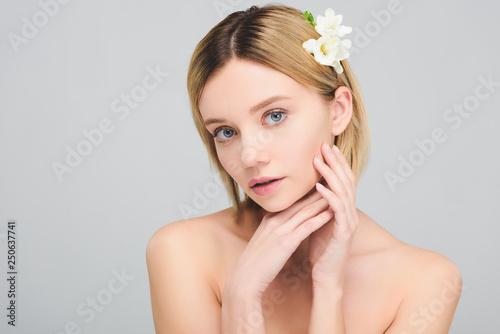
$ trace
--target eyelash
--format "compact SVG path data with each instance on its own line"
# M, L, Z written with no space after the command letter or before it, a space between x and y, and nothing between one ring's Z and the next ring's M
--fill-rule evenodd
M282 125L287 117L287 113L285 110L279 109L275 109L263 115L264 118L272 114L282 114L283 116L278 122L270 126L272 126L277 127ZM220 140L218 137L218 133L223 130L227 129L229 127L220 127L215 130L213 136L216 142L223 144L229 142L234 135L230 138L225 140Z

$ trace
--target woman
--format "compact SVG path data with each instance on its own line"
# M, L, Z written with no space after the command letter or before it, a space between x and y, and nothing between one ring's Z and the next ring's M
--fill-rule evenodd
M329 10L315 22L312 17L288 6L268 5L233 13L213 28L196 47L188 70L188 88L196 127L232 199L233 207L202 217L173 222L159 229L150 240L147 249L153 316L157 333L268 333L319 333L447 333L461 293L461 275L454 263L440 254L408 245L398 240L355 206L356 186L368 160L369 136L367 120L360 90L346 59L349 42L338 39L350 30L341 25L341 18ZM238 186L246 195L241 202Z

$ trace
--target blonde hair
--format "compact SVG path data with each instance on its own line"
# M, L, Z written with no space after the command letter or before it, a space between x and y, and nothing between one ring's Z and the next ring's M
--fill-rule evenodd
M188 70L187 85L192 111L192 116L198 132L207 149L211 170L215 166L231 199L233 215L239 215L243 207L251 207L257 210L263 209L246 194L242 202L238 185L223 167L218 159L213 136L205 127L199 108L199 102L205 85L208 79L224 66L226 62L232 58L247 59L267 66L289 76L299 83L314 90L328 100L333 100L336 87L345 86L351 90L353 111L351 120L345 130L335 138L335 144L345 156L358 181L367 166L370 150L369 127L362 95L352 70L346 60L341 61L344 72L338 75L332 67L319 64L301 45L310 38L316 39L321 36L304 17L302 12L289 6L269 4L261 7L253 6L244 11L233 12L212 28L198 44L193 53Z

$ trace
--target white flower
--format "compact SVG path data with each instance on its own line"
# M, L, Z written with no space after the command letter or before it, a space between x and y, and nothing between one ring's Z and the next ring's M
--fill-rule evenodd
M352 29L353 28L341 25L342 20L344 15L335 15L333 8L329 8L325 10L325 16L318 15L316 19L317 24L315 27L316 31L323 36L328 34L329 35L334 35L339 37L343 37L344 35L352 32Z
M325 17L318 15L316 20L317 24L315 27L316 31L321 34L321 37L317 39L310 39L303 43L303 47L310 53L314 54L314 57L320 64L334 67L335 71L340 74L344 71L340 61L350 57L349 48L353 45L350 39L339 39L346 34L352 32L352 28L341 25L342 19L342 15L335 15L333 9L329 8L325 12Z

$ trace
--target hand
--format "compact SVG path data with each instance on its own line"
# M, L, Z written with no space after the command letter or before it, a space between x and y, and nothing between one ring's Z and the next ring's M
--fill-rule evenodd
M293 204L285 210L275 213L266 214L230 273L230 277L234 279L234 284L243 285L248 293L261 299L263 294L282 269L285 264L303 240L333 217L332 211L328 210L329 204L315 189L313 193Z
M356 180L344 156L335 145L332 150L325 142L321 149L326 162L319 158L314 159L314 164L325 180L321 183L327 187L316 186L318 192L327 200L334 215L330 221L311 234L309 241L309 257L311 262L313 286L331 286L335 284L339 287L343 287L344 270L354 235L359 221L355 205L356 189Z

